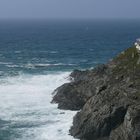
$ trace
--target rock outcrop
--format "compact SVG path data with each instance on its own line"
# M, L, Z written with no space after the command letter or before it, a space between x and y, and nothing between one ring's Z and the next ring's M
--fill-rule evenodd
M63 85L57 89L56 88L57 94L53 97L53 102L58 103L58 107L62 109L80 110L75 116L73 121L73 125L70 130L70 134L75 137L81 140L140 140L140 62L140 55L135 46L130 48L120 54L108 63L104 65L99 66L92 70L88 70L84 71L75 70L71 75L71 82Z
M75 70L75 71L71 73L70 78L71 76L71 82L63 85L55 90L55 93L57 93L53 98L52 103L58 103L58 108L63 109L77 110L81 109L90 97L91 97L100 91L106 88L106 84L105 82L107 78L106 75L107 72L108 74L108 69L106 65L102 65L92 70L83 71Z

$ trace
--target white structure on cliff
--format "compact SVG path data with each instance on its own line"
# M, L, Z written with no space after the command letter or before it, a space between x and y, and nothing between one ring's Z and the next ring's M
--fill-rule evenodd
M137 39L135 43L136 49L138 49L140 52L140 38L138 39Z

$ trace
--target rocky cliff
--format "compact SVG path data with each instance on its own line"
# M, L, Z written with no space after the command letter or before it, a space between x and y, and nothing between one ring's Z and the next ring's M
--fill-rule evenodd
M58 107L62 109L80 110L75 116L73 121L73 125L70 129L70 134L75 137L81 140L140 140L140 52L134 47L129 48L123 52L106 64L99 66L92 70L88 70L84 71L75 70L70 76L71 78L71 82L63 85L57 89L56 88L57 93L54 97L52 103L58 103Z

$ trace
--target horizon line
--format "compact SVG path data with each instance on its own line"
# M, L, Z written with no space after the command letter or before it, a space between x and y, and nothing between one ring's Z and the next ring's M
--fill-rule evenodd
M47 17L49 18L45 17L34 17L32 18L28 17L22 18L24 17L13 17L15 18L11 17L12 18L4 17L0 17L0 20L140 20L140 17L124 17L126 18L118 17L99 17L101 18L97 17L99 18L93 17L95 18L84 17L80 18L82 17L68 17L70 18L66 17L59 18L57 17Z

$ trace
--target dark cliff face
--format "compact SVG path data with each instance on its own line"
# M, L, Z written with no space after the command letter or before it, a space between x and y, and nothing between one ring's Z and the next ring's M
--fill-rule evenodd
M74 71L71 75L72 79L71 83L66 84L62 86L57 89L57 93L54 97L52 101L58 103L59 108L63 109L67 109L76 110L81 109L74 118L73 125L70 130L70 134L79 139L84 140L140 140L140 53L135 47L131 47L125 51L120 54L107 64L98 67L92 70L82 71Z
M67 83L56 89L57 94L53 97L52 103L58 103L58 108L62 109L79 110L82 108L89 98L96 94L97 93L101 90L105 88L106 88L106 86L105 79L107 78L106 75L108 69L106 65L102 65L97 68L93 70L82 71L76 70L70 75L71 77L71 82L69 83Z

